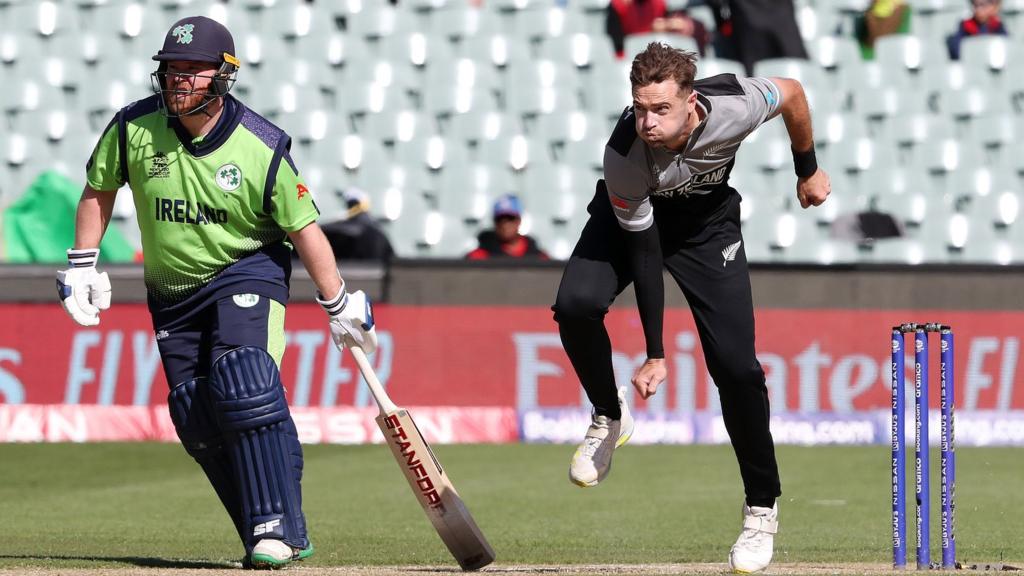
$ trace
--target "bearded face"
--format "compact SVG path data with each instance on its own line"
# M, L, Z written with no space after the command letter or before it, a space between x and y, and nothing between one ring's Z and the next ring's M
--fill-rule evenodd
M217 64L204 62L178 61L170 61L167 65L166 71L162 73L157 72L158 81L168 113L172 116L184 116L194 112L207 103L214 76L218 68Z

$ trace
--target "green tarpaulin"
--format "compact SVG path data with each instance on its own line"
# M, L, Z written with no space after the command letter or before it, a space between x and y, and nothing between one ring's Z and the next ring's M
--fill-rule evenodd
M76 210L83 188L55 170L40 175L17 201L3 212L3 235L5 247L5 260L9 263L67 263L66 249L73 247ZM101 261L112 262L132 262L135 250L115 226L109 226L101 243Z

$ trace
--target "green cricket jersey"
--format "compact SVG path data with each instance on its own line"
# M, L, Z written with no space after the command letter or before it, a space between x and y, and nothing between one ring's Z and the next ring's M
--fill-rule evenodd
M115 191L127 182L132 191L144 250L145 279L152 307L163 308L190 300L213 284L238 283L254 285L245 290L286 301L290 252L284 244L287 232L297 231L317 219L319 213L289 154L290 140L287 134L230 96L225 96L224 110L215 128L204 138L193 140L177 120L165 117L159 110L158 94L131 104L117 113L97 144L87 168L87 183L97 191ZM278 285L260 290L260 283Z

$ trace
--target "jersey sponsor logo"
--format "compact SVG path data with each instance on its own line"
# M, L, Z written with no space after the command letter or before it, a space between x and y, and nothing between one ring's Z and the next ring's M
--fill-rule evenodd
M178 199L170 199L154 197L156 221L164 221L197 225L216 224L224 224L228 222L228 215L226 210Z
M236 306L243 308L250 308L258 304L260 297L255 294L245 293L247 294L235 294L232 298Z
M166 330L161 330L155 333L155 339L158 341L162 340L166 338L170 335L168 331Z
M679 186L675 188L666 190L655 190L651 192L651 196L665 197L669 198L680 195L684 196L689 194L695 190L704 189L712 189L723 183L726 180L730 166L727 164L713 170L695 175Z
M614 206L620 209L628 210L629 206L627 202L617 197L612 197L611 202Z
M242 181L242 171L234 164L229 163L224 165L217 169L215 176L216 182L221 189L228 192L238 189Z
M300 200L310 192L307 187L301 183L296 185L297 193L297 199Z
M769 89L763 92L764 97L769 107L775 107L777 100L774 94Z
M171 34L177 38L177 43L182 44L190 44L193 39L194 24L185 24L184 25L180 25L174 28Z
M149 170L147 174L149 178L161 178L159 179L169 178L170 172L167 156L164 152L156 152L151 162Z

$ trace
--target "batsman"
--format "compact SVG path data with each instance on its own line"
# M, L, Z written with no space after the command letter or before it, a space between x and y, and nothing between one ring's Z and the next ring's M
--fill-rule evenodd
M565 269L554 308L563 345L594 408L592 422L570 465L570 480L581 486L596 486L609 472L615 447L627 441L634 425L621 395L616 393L610 341L603 319L611 303L630 283L634 284L648 357L631 380L639 395L648 399L667 376L662 334L664 305L663 268L668 270L684 294L694 316L707 366L719 392L723 419L737 457L745 491L742 531L729 555L729 566L737 572L761 571L770 564L777 521L780 480L769 423L769 402L764 373L755 355L752 292L740 225L740 194L728 184L739 144L763 123L781 115L791 140L800 206L820 206L830 193L829 176L816 165L808 104L799 81L782 78L740 78L728 73L695 81L696 61L694 55L655 41L633 59L630 77L634 103L623 112L605 148L604 175L588 208L590 216Z
M58 294L67 313L81 326L95 326L112 299L108 274L96 272L100 241L110 220L117 190L126 184L131 188L142 240L145 282L156 340L170 391L167 399L171 418L184 448L202 468L227 511L245 548L244 566L254 568L279 568L314 553L302 509L303 454L278 370L285 345L283 328L291 270L291 250L295 248L318 290L317 299L327 312L331 335L337 346L354 345L371 354L377 343L370 303L361 291L347 293L329 244L316 222L318 210L290 155L291 137L230 95L240 65L229 30L206 17L187 17L173 24L154 60L159 63L151 78L155 95L129 104L115 115L100 138L87 165L87 182L77 209L75 244L68 252L69 268L57 273Z

